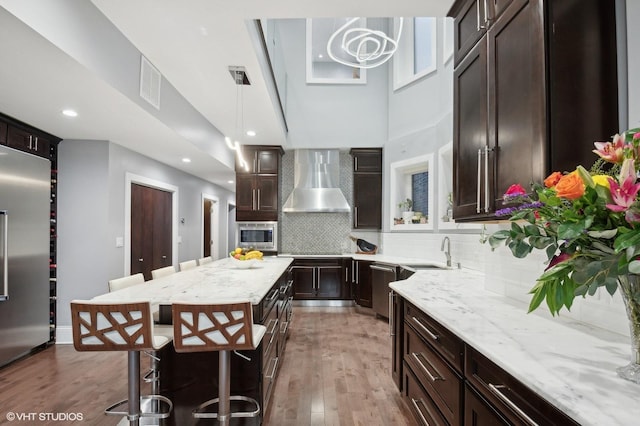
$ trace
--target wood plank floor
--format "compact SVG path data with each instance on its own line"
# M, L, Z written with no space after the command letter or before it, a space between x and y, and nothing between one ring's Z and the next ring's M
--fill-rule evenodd
M415 423L391 379L390 370L390 344L387 323L358 308L323 308L295 307L290 336L268 411L263 423L267 426L340 425L410 425ZM126 397L126 354L114 352L78 352L70 345L56 345L0 369L0 424L64 424L116 425L120 419L102 414L105 407ZM79 422L49 421L7 421L8 412L21 413L80 413L83 420ZM143 372L148 366L148 358L143 356L141 366ZM148 391L143 383L142 391Z

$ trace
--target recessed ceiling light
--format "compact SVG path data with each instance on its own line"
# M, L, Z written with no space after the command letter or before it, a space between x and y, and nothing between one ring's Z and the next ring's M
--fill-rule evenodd
M69 117L77 117L78 113L74 110L68 109L66 109L62 111L62 114Z
M252 130L247 130L246 133L247 136L252 136L250 137L256 136L256 132Z
M323 58L323 54L318 54L318 58L322 59Z
M232 180L228 180L227 183L232 184L235 182Z
M186 163L190 163L191 161L191 159L189 158L184 157L186 158L182 158L182 162Z

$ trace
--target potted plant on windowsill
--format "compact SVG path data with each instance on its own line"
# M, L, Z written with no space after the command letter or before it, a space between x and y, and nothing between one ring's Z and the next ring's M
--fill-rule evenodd
M402 214L403 220L405 224L411 224L412 222L412 217L414 216L414 212L412 210L413 205L413 201L409 198L405 199L407 200L401 201L398 205L398 207L402 210Z

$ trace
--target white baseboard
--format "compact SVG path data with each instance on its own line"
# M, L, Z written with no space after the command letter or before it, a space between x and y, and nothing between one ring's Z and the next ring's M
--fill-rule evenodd
M73 344L73 335L71 326L60 326L56 328L56 344Z

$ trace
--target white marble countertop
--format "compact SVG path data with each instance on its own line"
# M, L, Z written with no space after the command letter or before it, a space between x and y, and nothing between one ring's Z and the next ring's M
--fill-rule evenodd
M391 283L391 288L417 307L421 309L487 357L582 425L640 425L640 385L619 378L615 371L616 367L626 365L630 358L630 341L627 337L561 317L552 318L541 313L527 314L527 305L482 289L483 275L466 269L454 270L419 271L407 280Z
M222 259L185 271L181 271L165 277L147 281L143 283L102 295L96 296L93 300L114 301L147 300L151 302L152 308L156 311L159 304L169 304L176 301L212 303L240 301L249 301L255 305L261 301L292 262L292 258L265 257L263 261L257 262L251 269L237 269L233 260L229 258Z

